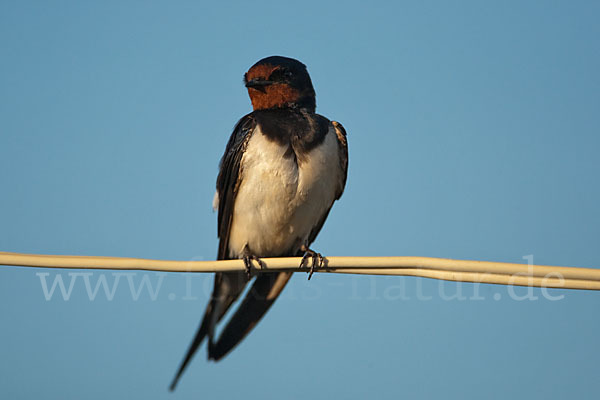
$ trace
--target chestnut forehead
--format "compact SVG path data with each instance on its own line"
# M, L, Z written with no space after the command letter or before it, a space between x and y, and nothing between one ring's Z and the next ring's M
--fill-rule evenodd
M270 64L263 64L254 66L247 72L246 79L250 80L258 78L268 78L272 72L279 68L279 66L275 66Z

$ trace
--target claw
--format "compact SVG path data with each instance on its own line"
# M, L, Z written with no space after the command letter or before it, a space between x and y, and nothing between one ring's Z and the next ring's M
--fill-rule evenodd
M251 260L249 256L244 256L243 259L243 261L245 265L245 270L247 277L248 280L250 280L251 276Z
M308 267L308 259L311 258L312 260L312 264L310 267L309 273L308 280L310 280L316 268L320 268L323 266L324 260L322 255L312 250L305 246L300 249L305 252L303 256L300 264L300 268Z
M265 264L258 256L251 254L247 246L244 250L246 254L243 257L243 261L245 265L245 270L247 275L248 281L251 277L252 263L252 259L258 263L261 270L265 268L266 266Z

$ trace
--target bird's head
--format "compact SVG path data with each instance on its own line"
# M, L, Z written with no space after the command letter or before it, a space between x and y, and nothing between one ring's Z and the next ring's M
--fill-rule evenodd
M316 105L315 94L310 77L304 64L294 59L280 56L272 56L263 59L254 64L244 76L244 82L249 94L254 110L285 108L302 108L315 113Z

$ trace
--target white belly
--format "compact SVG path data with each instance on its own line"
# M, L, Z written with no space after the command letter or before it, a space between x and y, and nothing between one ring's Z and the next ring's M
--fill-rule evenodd
M246 244L254 255L262 257L292 255L306 242L311 231L331 206L335 198L342 172L339 161L339 149L334 129L330 128L322 144L313 149L300 161L289 155L284 156L288 148L268 139L257 127L250 140L241 161L241 169L242 179L235 202L229 244L230 257L241 257Z

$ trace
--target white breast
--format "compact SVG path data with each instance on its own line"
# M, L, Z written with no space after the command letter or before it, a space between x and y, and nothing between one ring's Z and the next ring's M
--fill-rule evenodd
M339 150L335 130L331 126L323 142L298 161L289 152L287 147L268 139L257 127L250 140L241 161L241 172L242 179L235 202L229 244L230 256L240 257L246 244L253 254L262 257L292 255L305 243L311 231L331 206L339 187L342 173L339 161Z

